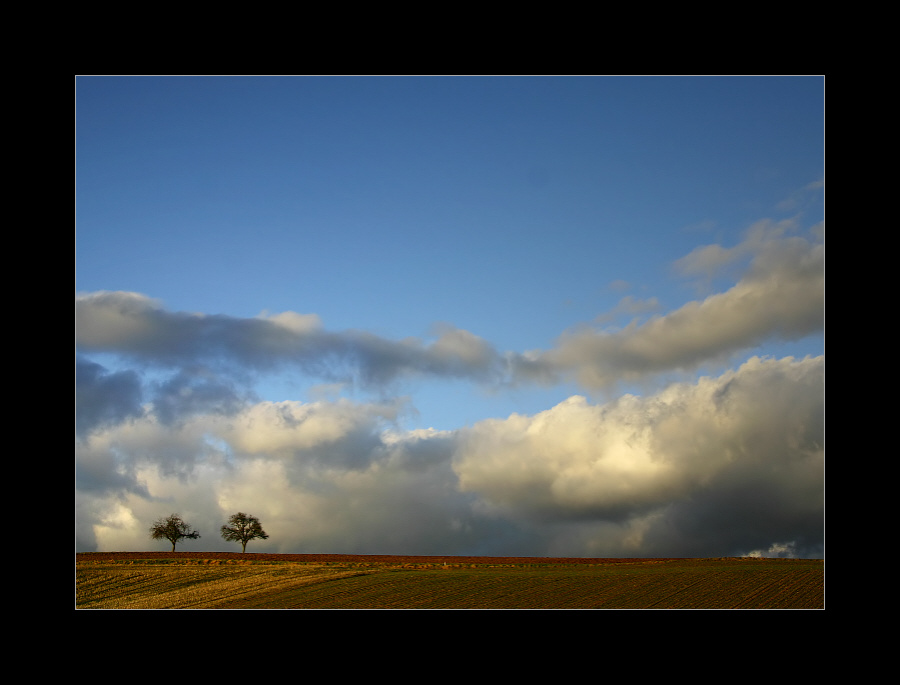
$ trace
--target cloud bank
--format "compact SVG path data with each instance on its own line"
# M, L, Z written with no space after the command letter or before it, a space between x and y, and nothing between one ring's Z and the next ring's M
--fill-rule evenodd
M571 377L588 389L600 389L670 371L691 370L708 361L720 359L769 339L795 340L824 328L824 247L818 235L803 236L791 234L792 224L764 221L752 227L741 244L729 249L716 245L699 248L675 264L682 275L710 277L738 263L749 262L735 286L665 314L612 331L584 327L561 336L555 348L545 351L499 353L491 344L470 332L444 325L434 341L427 343L415 338L393 341L362 331L327 331L317 315L291 312L248 318L166 311L159 302L138 293L101 292L76 297L76 343L83 353L116 353L140 363L175 368L189 366L240 367L256 371L272 371L290 367L332 381L353 382L367 388L385 385L403 377L460 378L481 382L556 383Z
M610 332L585 328L563 335L553 350L515 357L515 376L545 382L557 382L563 377L573 377L584 387L596 390L612 387L623 381L639 381L663 372L692 370L706 362L723 359L769 339L796 340L824 328L824 246L815 234L808 237L790 234L791 224L765 221L753 226L742 243L730 250L714 245L698 248L675 265L682 275L710 278L744 261L750 260L740 280L725 292L713 294L701 301L693 301L668 314L655 316L645 322L634 321L622 329Z
M329 332L322 327L318 315L291 312L248 318L166 311L157 301L138 293L122 292L97 292L76 297L76 339L79 350L85 353L115 353L139 363L171 368L193 365L227 368L237 365L248 370L270 372L292 366L302 372L331 380L354 382L366 388L388 384L402 376L454 377L485 379L497 368L498 356L486 342L466 331L444 327L435 341L427 344L418 339L388 340L363 331Z
M204 536L183 549L230 549L215 533L233 511L249 511L263 521L270 540L253 542L253 551L296 552L601 556L694 556L773 553L820 557L824 543L824 357L779 359L754 356L723 371L598 403L578 394L540 413L489 419L453 431L409 430L402 425L409 401L384 392L397 382L461 379L496 388L575 380L589 393L729 358L766 340L792 340L822 330L824 315L824 248L818 234L800 235L788 224L761 222L736 247L705 246L676 263L677 273L712 286L726 274L738 274L729 287L667 313L615 329L584 328L562 335L551 350L501 352L472 332L445 326L431 339L388 340L362 331L328 331L316 315L290 312L247 318L168 311L159 302L138 293L98 292L76 296L76 546L79 551L148 549L147 526L159 516L178 510ZM248 377L287 370L322 380L377 390L372 401L264 402L248 391ZM115 368L105 368L97 358L115 358Z

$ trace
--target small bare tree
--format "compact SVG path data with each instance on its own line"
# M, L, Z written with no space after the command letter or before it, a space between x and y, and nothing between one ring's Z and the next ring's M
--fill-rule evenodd
M181 518L179 514L174 513L169 516L160 518L150 527L150 537L155 540L158 539L168 539L172 544L172 552L174 552L177 542L183 539L195 539L200 538L200 534L195 530L191 530L191 526Z
M268 536L263 529L258 518L241 512L239 512L229 517L229 525L223 525L221 529L221 535L227 541L240 542L242 545L242 552L246 552L246 544L253 539L268 539Z

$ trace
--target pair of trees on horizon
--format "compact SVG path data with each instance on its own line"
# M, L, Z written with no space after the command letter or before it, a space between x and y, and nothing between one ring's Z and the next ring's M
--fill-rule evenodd
M268 536L263 529L258 518L242 512L238 512L230 517L228 524L221 527L220 532L225 540L231 542L240 542L242 546L242 552L245 552L247 543L254 539L268 539ZM172 552L174 552L177 543L184 539L197 539L201 537L199 533L177 513L173 513L167 517L160 517L150 528L150 538L155 539L168 539L172 544Z

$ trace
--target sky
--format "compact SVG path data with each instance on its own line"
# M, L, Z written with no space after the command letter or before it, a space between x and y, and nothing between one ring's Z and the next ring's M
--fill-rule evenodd
M202 536L179 544L178 551L240 551L218 533L235 511L258 516L270 538L249 543L250 552L595 557L824 556L824 80L821 76L163 77L82 76L75 79L76 275L75 547L77 551L168 551L169 542L150 540L148 529L157 518L179 512Z

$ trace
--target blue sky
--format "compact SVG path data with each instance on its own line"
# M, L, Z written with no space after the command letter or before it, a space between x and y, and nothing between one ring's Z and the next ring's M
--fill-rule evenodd
M176 510L209 532L183 549L228 549L215 532L236 507L270 521L270 539L250 551L625 556L821 552L824 338L824 79L818 77L81 77L76 79L76 546L80 549L148 549L151 519ZM768 391L785 398L802 386L807 414L782 427L748 421L726 431L718 404L700 410L743 376L766 377ZM742 509L726 515L753 519L754 501L804 497L770 522L699 534L678 522L697 519L688 502L722 502L745 470L750 484L776 468L794 474L753 496L741 490ZM668 406L676 423L717 427L708 447L728 460L703 456L651 416L658 406ZM762 458L750 446L760 433L781 435L780 456ZM745 417L773 403L748 391ZM644 447L620 432L639 424ZM665 484L652 474L657 463L668 463ZM594 485L579 495L566 486L576 481ZM349 513L358 502L368 502L368 516ZM571 420L582 428L553 432ZM710 382L721 389L700 399Z

